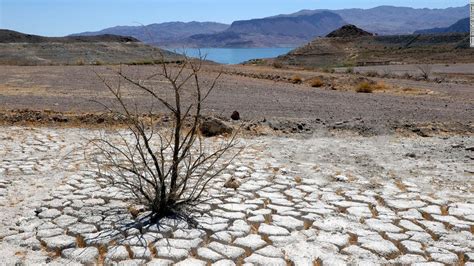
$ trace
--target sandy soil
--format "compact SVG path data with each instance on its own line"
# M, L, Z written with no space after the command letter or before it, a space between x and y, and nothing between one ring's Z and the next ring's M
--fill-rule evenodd
M398 89L368 94L354 92L350 90L362 77L344 74L330 74L301 70L279 70L247 66L231 66L223 68L225 72L213 94L209 98L205 109L205 113L227 117L235 110L239 111L243 120L304 121L312 127L332 127L343 124L350 124L350 127L376 133L383 133L412 124L423 124L440 123L461 125L465 131L471 131L474 114L474 90L471 84L444 83L440 84L407 80L387 79L382 81L391 86L396 86ZM51 110L63 112L83 112L104 111L95 101L106 103L110 102L110 94L96 76L95 72L104 75L112 81L114 76L103 66L70 66L64 67L52 66L32 67L0 66L0 109L7 110L26 108L36 110ZM321 88L313 88L306 83L300 84L292 84L286 80L274 81L275 74L281 77L299 75L305 80L317 76L322 76L333 82ZM154 73L154 68L147 66L124 67L124 71L136 77L142 78ZM202 77L204 83L209 83L219 67L209 67ZM147 96L133 93L140 105L146 106L149 101ZM411 88L417 93L410 93L399 88ZM163 84L157 81L152 85L159 88ZM247 77L253 73L255 77Z

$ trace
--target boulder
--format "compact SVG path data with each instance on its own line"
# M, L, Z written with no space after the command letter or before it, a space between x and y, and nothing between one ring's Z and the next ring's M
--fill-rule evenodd
M206 118L201 124L199 128L202 135L206 137L210 137L227 134L231 134L233 132L233 128L227 125L222 121L218 119L214 118Z
M234 111L231 116L231 119L234 120L240 120L240 115L238 111Z

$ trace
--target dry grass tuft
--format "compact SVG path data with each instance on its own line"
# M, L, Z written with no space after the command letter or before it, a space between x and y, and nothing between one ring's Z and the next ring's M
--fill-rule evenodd
M299 184L301 184L302 180L303 179L299 176L297 176L294 178L296 183Z
M374 90L372 86L369 82L362 82L357 85L356 92L361 93L372 93Z
M350 245L354 245L358 243L358 235L351 233L349 233L350 238L349 239L349 243Z
M314 222L309 220L304 220L304 229L306 230L310 229Z
M295 75L291 77L291 82L294 84L301 84L303 81L302 77L298 75Z
M387 88L387 86L382 82L376 82L378 83L372 82L364 81L360 83L359 83L356 88L356 92L361 93L372 93L377 90L386 90Z
M87 246L83 236L79 235L77 235L76 238L76 242L78 247L81 248L85 248Z
M310 80L310 83L311 87L318 87L318 88L323 86L325 84L324 81L319 78L314 78Z
M396 181L395 179L395 184L402 192L406 192L407 191L407 187L406 186L401 180L397 179Z
M444 217L445 216L449 215L449 207L444 205L440 207L441 209L441 213Z

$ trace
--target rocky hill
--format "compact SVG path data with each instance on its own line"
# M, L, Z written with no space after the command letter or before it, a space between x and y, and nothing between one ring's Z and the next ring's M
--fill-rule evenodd
M110 42L126 43L127 42L139 42L139 40L135 38L126 36L120 36L108 34L99 35L95 36L78 36L56 37L46 37L35 35L26 34L10 30L0 29L0 43L50 43L54 42L61 43L68 43L81 42L85 43Z
M375 34L370 33L359 28L354 25L346 25L328 34L326 37L331 38L342 38L357 37L368 36L372 36Z
M308 44L294 50L287 54L276 59L276 61L283 65L292 65L306 67L324 67L355 66L412 63L410 64L431 63L474 63L474 49L468 49L469 45L469 34L463 33L455 33L453 34L425 35L416 34L410 35L376 36L348 36L317 38ZM341 29L335 32L340 32L344 29Z
M449 33L469 33L470 31L470 18L468 17L463 19L462 19L452 25L448 27L442 28L435 28L416 31L415 33L420 34L428 34Z
M175 61L181 58L177 55L140 42L136 38L111 35L87 36L47 37L25 34L8 30L0 30L0 65L75 65L92 64L147 63L161 58L160 53L164 54L166 60Z

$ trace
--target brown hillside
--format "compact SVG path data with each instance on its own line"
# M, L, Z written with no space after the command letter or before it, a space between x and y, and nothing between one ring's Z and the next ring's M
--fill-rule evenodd
M292 65L306 67L325 67L397 64L446 63L470 63L474 62L474 49L468 49L469 45L469 38L468 34L416 35L372 36L350 36L356 32L339 29L333 36L341 36L337 38L333 37L329 38L318 38L306 45L296 49L285 55L277 58L276 62L285 65Z
M326 37L331 38L342 38L355 37L367 36L371 36L375 35L371 33L363 30L359 28L354 25L346 25L328 34Z

